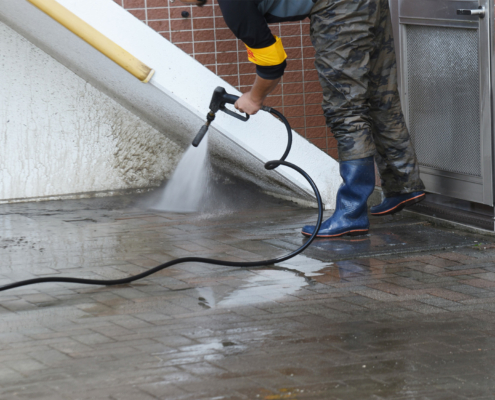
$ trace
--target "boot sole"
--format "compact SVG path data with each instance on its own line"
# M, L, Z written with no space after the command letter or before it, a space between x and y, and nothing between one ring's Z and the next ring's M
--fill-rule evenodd
M390 215L398 212L402 210L403 208L411 206L425 199L426 194L424 193L420 195L404 201L400 203L396 206L391 209L378 213L371 213L371 215L378 216Z
M334 235L317 235L316 238L329 238L345 236L345 235L352 236L358 236L367 234L369 230L367 229L363 229L365 230L353 230ZM304 235L308 237L313 235L312 234L304 233L306 232L300 232Z

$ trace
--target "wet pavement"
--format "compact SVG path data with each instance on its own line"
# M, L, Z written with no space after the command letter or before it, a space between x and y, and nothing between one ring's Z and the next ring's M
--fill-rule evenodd
M373 219L370 236L316 241L304 254L272 267L243 269L191 263L178 265L129 286L102 287L47 283L0 293L0 399L189 399L495 399L495 238L438 227L402 214L396 216ZM151 212L140 207L140 197L128 197L0 205L0 283L53 275L105 279L122 278L178 257L203 256L235 261L250 261L276 257L298 247L306 239L299 233L300 227L315 220L315 210L300 209L292 204L265 198L256 206L245 207L240 211L194 215Z

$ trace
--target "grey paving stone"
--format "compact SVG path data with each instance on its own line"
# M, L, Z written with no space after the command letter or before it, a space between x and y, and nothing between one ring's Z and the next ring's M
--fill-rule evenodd
M181 264L129 285L114 287L86 287L58 283L41 285L0 293L0 398L68 399L149 399L164 398L173 400L250 399L447 399L490 398L493 359L495 312L495 250L490 247L482 252L465 247L478 238L455 231L446 231L399 215L389 218L373 218L371 233L362 243L349 240L319 241L311 251L271 268L239 269L195 263ZM235 260L265 259L287 253L305 240L298 232L300 226L314 221L315 212L259 195L263 202L240 212L203 217L151 212L134 207L135 198L116 198L0 205L0 228L8 220L13 230L0 231L0 241L10 235L19 244L1 250L0 280L4 282L48 274L110 278L138 273L179 256L207 256ZM410 254L383 253L384 239L398 237L407 242ZM438 250L441 242L452 250Z

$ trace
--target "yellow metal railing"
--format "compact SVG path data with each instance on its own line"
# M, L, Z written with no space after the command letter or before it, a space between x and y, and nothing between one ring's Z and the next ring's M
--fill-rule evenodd
M82 39L123 68L144 83L148 83L152 77L155 71L149 67L94 28L60 4L54 0L28 0L28 1Z

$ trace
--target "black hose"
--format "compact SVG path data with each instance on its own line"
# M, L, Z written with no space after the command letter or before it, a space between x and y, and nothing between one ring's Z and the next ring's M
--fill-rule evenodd
M290 152L292 145L292 130L290 125L288 121L283 114L276 110L270 107L262 106L262 110L270 113L278 117L284 124L287 130L288 136L288 140L285 152L280 159L280 161L285 161L287 157ZM270 170L275 168L281 164L274 165L276 166L271 167L271 165L267 167L267 165L274 162L269 162L265 164L265 168ZM306 174L302 171L303 176ZM306 180L309 178L305 176ZM318 190L315 191L318 192Z
M286 255L276 258L268 260L251 262L233 262L197 257L189 257L179 258L159 265L142 273L121 279L109 280L86 279L65 277L47 277L32 279L12 283L0 287L0 291L3 291L23 286L41 283L54 282L75 283L93 285L103 285L107 286L128 284L132 282L146 277L167 268L180 263L192 262L244 268L249 267L267 266L285 261L299 254L307 248L315 238L318 231L321 225L323 216L323 206L320 194L315 184L306 172L297 166L285 160L290 151L292 143L292 131L289 123L283 114L269 107L263 107L263 110L271 113L280 118L287 128L288 138L288 144L285 152L280 160L268 161L265 165L266 170L271 170L283 165L293 169L302 175L308 182L311 186L315 194L318 206L318 217L314 233L311 236L304 244L294 251Z

